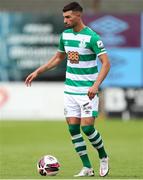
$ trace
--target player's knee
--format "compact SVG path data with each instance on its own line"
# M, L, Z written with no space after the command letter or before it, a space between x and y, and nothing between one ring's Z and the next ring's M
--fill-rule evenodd
M69 131L72 136L78 134L80 134L80 125L76 124L73 124L69 125Z
M88 136L92 134L95 130L94 126L92 125L88 125L90 126L82 126L82 131Z

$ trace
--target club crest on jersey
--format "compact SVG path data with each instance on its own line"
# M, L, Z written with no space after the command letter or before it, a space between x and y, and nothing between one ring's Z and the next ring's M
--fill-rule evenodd
M86 43L84 39L80 41L79 46L81 48L85 48L86 47Z
M104 48L104 45L102 41L100 40L98 40L97 43L98 48Z

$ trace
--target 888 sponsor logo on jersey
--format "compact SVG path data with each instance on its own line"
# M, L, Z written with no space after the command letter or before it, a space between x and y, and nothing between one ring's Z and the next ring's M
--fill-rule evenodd
M68 60L70 60L70 64L71 63L74 64L72 63L78 64L79 62L79 53L76 51L68 51Z

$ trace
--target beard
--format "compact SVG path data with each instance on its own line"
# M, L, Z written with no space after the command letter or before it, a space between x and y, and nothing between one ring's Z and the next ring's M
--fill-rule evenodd
M70 29L75 27L75 25L72 25L64 24L64 26L66 29Z

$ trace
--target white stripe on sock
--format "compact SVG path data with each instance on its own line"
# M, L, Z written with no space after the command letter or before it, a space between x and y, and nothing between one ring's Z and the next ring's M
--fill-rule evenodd
M80 156L82 156L88 153L86 152L88 151L85 150L77 152L79 155Z
M92 134L88 136L88 139L93 139L98 133L99 132L95 130Z
M101 135L97 140L92 142L93 145L99 143L101 140Z
M103 147L103 142L102 144L96 147L96 149L99 149Z
M85 143L85 141L81 141L83 142L78 142L74 144L75 148L87 145Z
M72 140L74 140L82 137L82 135L81 134L77 134L77 135L72 136Z

